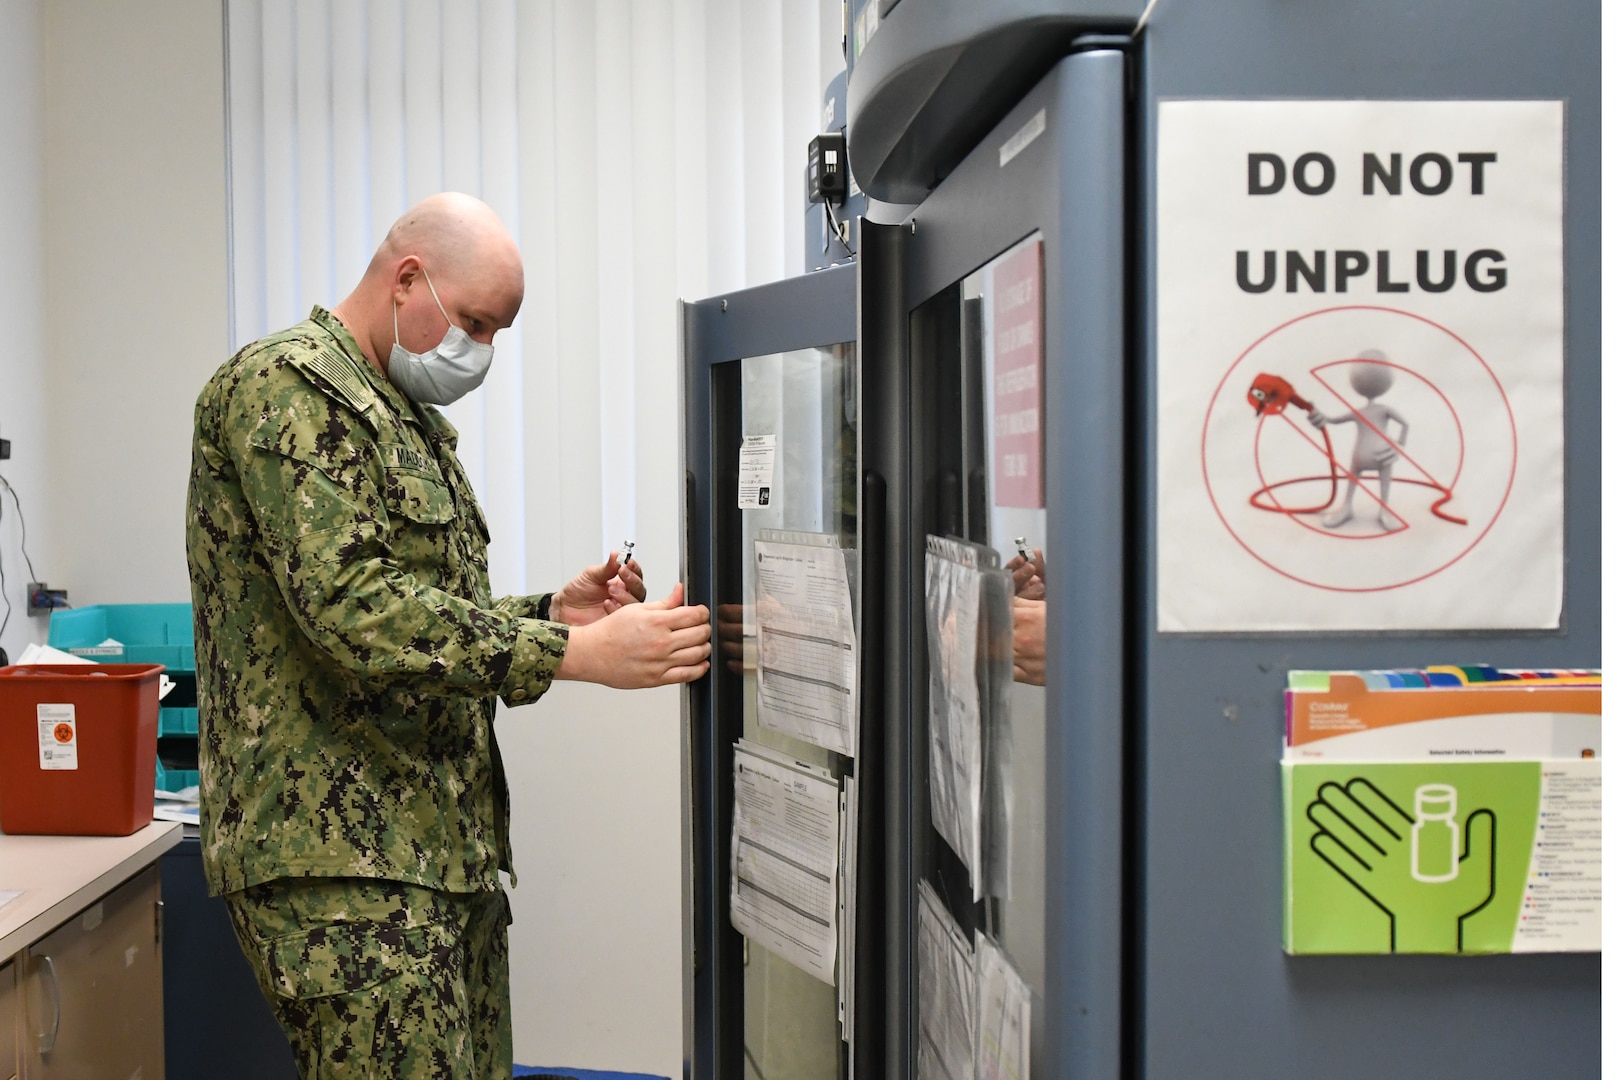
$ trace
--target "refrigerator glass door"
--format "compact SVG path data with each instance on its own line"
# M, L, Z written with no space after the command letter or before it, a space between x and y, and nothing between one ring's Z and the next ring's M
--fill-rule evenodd
M717 678L742 681L743 739L842 778L854 757L831 748L853 749L852 723L857 689L851 682L857 648L856 511L856 404L854 345L844 344L745 358L741 361L741 406L744 444L757 446L758 479L770 474L769 492L744 499L757 504L740 511L741 604L721 606L720 625L730 659ZM839 1080L844 1055L838 989L754 938L743 950L743 1074L798 1080ZM802 908L818 927L821 913L804 896L769 897ZM805 579L795 579L792 568L810 566ZM839 651L852 658L847 666L837 661ZM798 592L797 585L830 592ZM835 577L843 570L842 596Z
M860 752L860 593L855 265L846 264L809 275L683 304L683 474L686 506L683 562L690 600L712 610L715 652L710 674L687 687L683 778L687 803L687 1073L722 1080L758 1077L844 1080L858 1012L853 1002L855 857L870 858L871 844L856 844L847 807L859 763L876 759ZM868 1017L881 1006L880 994L863 994ZM882 783L871 785L881 808Z
M959 693L952 694L949 677L933 670L925 722L930 728L929 782L967 787L961 797L919 799L919 808L933 807L933 842L919 860L920 877L953 916L968 946L982 936L998 948L1016 974L1013 988L995 991L995 1015L978 1015L989 1001L984 970L974 976L981 985L968 1023L986 1028L967 1044L1009 1056L1018 1075L1028 1075L1028 1057L1039 1060L1045 960L1045 554L1047 530L1042 460L1044 411L1041 236L1036 232L923 303L911 315L912 362L929 376L935 390L921 397L936 463L923 533L978 546L974 573L951 572L958 587L976 574L983 583L969 603L977 606L976 662L970 675L936 646L924 662L956 666ZM958 1067L949 1048L962 1034L929 1030L932 1025L960 1023L936 989L949 979L930 958L928 941L920 939L916 991L919 1004L919 1075ZM936 642L954 629L965 604L933 598L927 608L942 624ZM942 805L974 819L965 825L941 820ZM969 764L939 764L964 743ZM945 588L931 565L928 590Z

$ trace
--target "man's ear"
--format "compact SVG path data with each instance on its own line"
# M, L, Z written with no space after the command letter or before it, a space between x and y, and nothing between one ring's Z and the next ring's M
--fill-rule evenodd
M390 286L391 296L396 304L403 304L410 289L421 275L421 261L416 255L406 255L397 262Z

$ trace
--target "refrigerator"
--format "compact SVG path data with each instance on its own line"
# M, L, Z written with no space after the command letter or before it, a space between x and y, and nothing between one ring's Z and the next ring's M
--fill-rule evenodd
M1294 4L871 0L849 5L847 141L853 178L893 224L858 222L858 257L799 278L683 304L685 567L691 597L714 608L717 663L687 694L688 1075L719 1078L975 1076L937 1036L955 999L939 940L992 940L1027 992L1028 1075L1045 1078L1598 1075L1601 1049L1599 952L1290 954L1283 757L1290 672L1422 670L1434 664L1562 671L1600 665L1599 6L1595 3ZM837 925L832 977L752 923L760 818L736 790L758 754L837 788L845 800L836 898L801 905L808 925ZM983 705L976 836L965 846L940 816L940 551L947 542L982 553L986 580L1019 591L999 644L979 642L1004 672ZM782 719L779 584L761 569L797 547L840 551L847 606L856 675L835 680L855 705L844 754ZM1282 438L1328 450L1327 472L1299 474ZM1380 371L1394 386L1359 395L1347 378ZM978 1065L977 1076L1018 1074L1017 1055ZM1039 567L1037 597L1016 567Z

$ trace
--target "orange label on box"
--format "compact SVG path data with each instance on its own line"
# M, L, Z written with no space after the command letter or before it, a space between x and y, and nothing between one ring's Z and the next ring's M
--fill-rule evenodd
M1289 742L1296 747L1336 736L1405 724L1450 718L1526 714L1601 715L1601 689L1592 685L1543 685L1536 682L1494 682L1455 687L1437 687L1377 690L1368 688L1361 678L1353 674L1333 673L1327 692L1296 690L1288 691L1291 710Z

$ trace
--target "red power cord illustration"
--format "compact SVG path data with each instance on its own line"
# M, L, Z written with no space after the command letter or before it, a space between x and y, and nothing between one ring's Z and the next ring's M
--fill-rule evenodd
M1255 509L1294 516L1326 511L1336 501L1338 481L1342 471L1347 481L1360 487L1385 510L1406 526L1405 521L1361 480L1352 470L1342 467L1337 461L1329 432L1324 428L1320 430L1323 451L1329 462L1329 475L1300 477L1265 484L1250 495L1249 502ZM1314 446L1316 440L1284 412L1289 404L1310 414L1316 407L1300 395L1285 378L1263 372L1255 377L1247 393L1247 399L1262 422L1266 416L1279 416ZM1345 402L1360 422L1375 432L1425 478L1391 477L1394 482L1429 488L1441 494L1430 507L1431 513L1443 521L1466 526L1467 520L1445 512L1440 508L1454 497L1453 489L1435 479L1361 412ZM1330 489L1327 499L1319 505L1304 507L1285 507L1275 493L1278 489L1296 484L1317 482L1329 480ZM1320 380L1319 372L1329 363L1311 371Z

